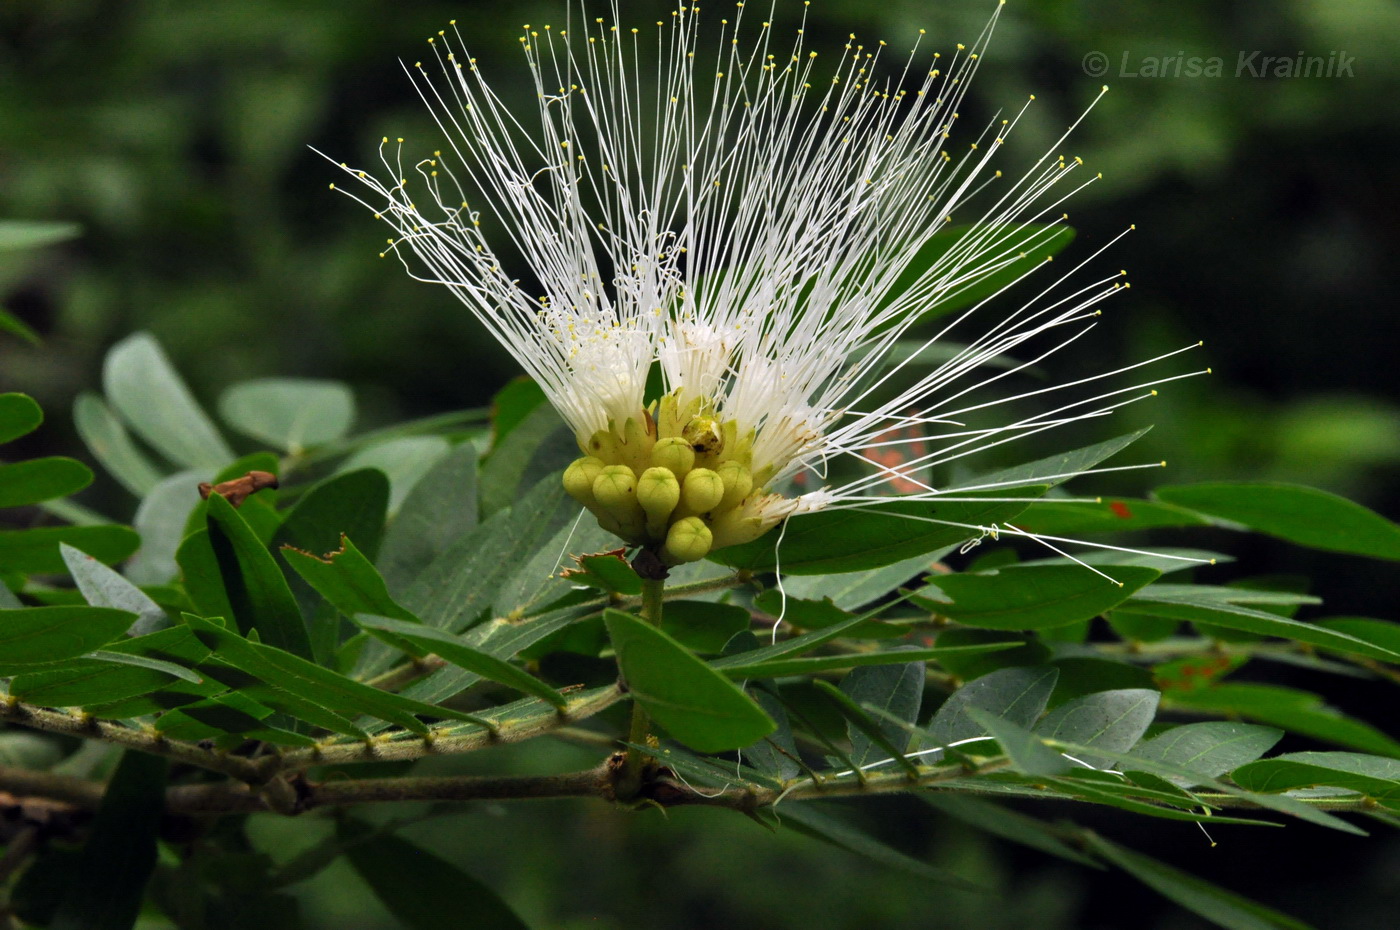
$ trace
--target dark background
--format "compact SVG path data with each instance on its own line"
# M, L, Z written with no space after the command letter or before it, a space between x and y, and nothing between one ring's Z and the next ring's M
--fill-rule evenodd
M0 7L0 217L77 221L85 231L75 242L0 263L0 301L44 336L42 348L0 336L0 390L25 390L43 403L51 422L16 453L75 449L66 413L76 392L97 388L104 350L133 329L152 329L203 400L240 378L275 375L341 378L356 386L364 427L485 402L516 370L455 303L376 258L384 233L356 207L326 190L337 172L306 147L368 163L382 134L432 141L432 130L396 60L421 55L425 39L455 17L503 97L519 90L518 26L563 20L558 3L211 0L12 0ZM1106 176L1069 205L1081 252L1136 223L1114 254L1131 273L1132 292L1114 300L1088 368L1123 364L1202 338L1215 375L1173 386L1153 403L1130 409L1096 438L1155 422L1137 452L1171 462L1160 482L1237 478L1303 481L1350 496L1394 518L1400 511L1400 369L1393 317L1400 295L1393 270L1400 222L1399 4L1382 0L1180 3L1025 1L1009 3L972 95L981 112L1039 97L1000 165L1010 171L1049 144L1107 82L1112 86L1066 149ZM597 806L479 807L408 832L503 889L510 902L543 927L778 927L1185 928L1199 925L1119 874L1100 876L990 843L909 800L870 806L876 827L910 851L993 883L1001 892L980 898L921 885L791 836L774 837L740 819L698 810L628 818ZM1044 816L1078 815L1115 837L1332 929L1386 926L1399 914L1400 846L1290 825L1286 832L1217 828L1212 850L1194 826L1040 808ZM991 3L816 0L806 29L812 48L835 47L853 29L866 39L903 38L924 26L936 48L976 38ZM1241 559L1231 572L1306 572L1333 613L1393 617L1400 584L1386 564L1309 553L1261 539L1218 539ZM312 926L370 926L378 910L345 872L305 886ZM1235 77L1238 55L1259 49L1265 55L1354 55L1351 78ZM1143 77L1150 58L1181 54L1224 59L1222 77ZM1339 705L1393 731L1393 692L1364 688L1334 695ZM281 851L309 840L318 824L261 820L252 829ZM88 503L126 520L137 503L113 485L98 485ZM668 5L625 3L622 17L647 22ZM1108 73L1090 77L1082 62L1094 50L1108 55ZM515 750L521 769L571 761ZM791 25L796 3L777 9L774 25ZM1337 684L1298 677L1289 683L1328 691Z

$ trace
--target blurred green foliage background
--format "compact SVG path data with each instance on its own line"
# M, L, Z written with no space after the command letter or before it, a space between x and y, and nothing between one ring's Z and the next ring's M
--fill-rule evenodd
M51 415L35 441L47 449L77 448L64 414L77 391L94 388L105 348L137 328L153 330L203 399L248 376L340 377L355 385L366 425L483 403L516 369L446 293L409 282L396 263L376 258L384 234L359 208L326 190L338 172L307 146L353 163L371 162L380 136L403 136L426 152L437 136L395 59L421 56L425 38L455 18L502 96L525 95L515 31L524 23L563 21L561 3L260 0L9 0L0 7L0 217L76 221L84 230L78 241L0 262L0 302L43 336L42 347L0 337L0 389L31 392ZM1153 421L1157 428L1134 452L1171 461L1164 482L1236 477L1301 481L1346 494L1394 518L1400 511L1400 370L1393 316L1400 299L1394 259L1400 238L1400 58L1394 54L1400 8L1393 0L1182 0L1019 0L1008 5L972 97L984 113L1039 97L1000 165L1009 171L1046 148L1107 82L1112 86L1068 148L1106 176L1068 205L1082 255L1133 222L1138 227L1113 253L1132 273L1133 291L1112 303L1084 370L1106 368L1202 339L1214 376L1178 384L1099 431L1095 439ZM741 820L690 810L670 821L553 804L511 811L483 806L414 829L414 836L491 881L538 926L771 927L1197 927L1149 895L994 846L915 805L884 805L886 830L907 849L976 874L1009 893L981 899L921 887L788 836L779 841ZM1131 842L1330 928L1379 926L1376 915L1394 912L1400 844L1351 844L1292 825L1287 838L1221 830L1211 851L1192 827L1147 824ZM923 26L937 48L974 39L993 7L983 0L815 0L806 29L813 48L833 48L852 30L865 39L904 39ZM1245 571L1309 572L1334 612L1393 617L1400 585L1385 566L1298 552L1265 540L1231 541ZM311 926L375 926L369 897L334 872L305 887ZM1239 54L1354 56L1353 76L1287 79L1234 74ZM1222 77L1143 77L1143 61L1170 55L1222 57ZM313 821L266 822L255 828L291 849L316 831ZM135 502L113 485L98 489L98 506L126 518ZM670 4L626 3L623 17L648 22ZM800 4L780 2L774 24L794 25ZM1105 53L1108 73L1086 74L1086 54Z

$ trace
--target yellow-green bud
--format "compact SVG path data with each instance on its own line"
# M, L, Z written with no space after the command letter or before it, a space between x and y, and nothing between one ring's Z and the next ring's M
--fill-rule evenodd
M679 520L670 527L661 551L661 558L666 564L675 565L698 560L704 557L710 550L712 542L712 533L701 518L692 516Z
M738 505L753 490L753 478L748 468L739 462L731 460L720 464L715 470L723 482L724 493L717 510L727 510Z
M682 436L697 454L714 454L722 451L724 439L721 423L712 416L694 416L682 430Z
M776 523L767 521L749 508L741 506L719 513L712 522L712 547L717 549L749 542L760 537Z
M680 499L681 485L672 472L665 467L651 467L643 472L637 482L636 495L647 517L647 536L656 541L664 540L668 522Z
M668 469L680 479L695 465L695 453L688 442L681 437L671 437L657 442L653 448L650 459L654 465Z
M595 479L592 490L597 506L618 523L621 532L611 527L604 527L629 541L639 541L644 534L645 516L636 494L637 484L635 475L631 469L624 465L610 465L602 468Z
M605 465L602 461L592 456L586 456L576 460L568 466L563 477L563 484L567 493L585 507L591 507L596 503L591 486Z
M713 470L701 468L694 468L686 476L681 490L682 508L687 515L707 513L715 508L723 498L725 489L721 477Z

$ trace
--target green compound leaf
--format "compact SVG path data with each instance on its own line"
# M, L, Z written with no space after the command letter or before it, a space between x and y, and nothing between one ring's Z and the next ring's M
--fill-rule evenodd
M478 521L478 453L473 443L464 442L450 449L414 486L405 498L395 518L387 528L376 564L392 591L400 592L408 587L425 567L450 547L455 540L475 527Z
M1055 709L1035 726L1034 731L1040 737L1118 752L1127 752L1139 740L1155 716L1160 698L1159 691L1144 689L1122 689L1095 693L1071 700ZM1099 768L1100 764L1094 757L1081 760Z
M853 670L842 680L839 694L844 697L843 714L848 717L847 735L851 745L850 758L858 766L885 759L895 759L912 774L918 771L903 756L910 742L910 727L917 721L922 701L925 678L925 665L918 661L859 667ZM817 686L830 694L834 690L827 682L815 681ZM880 720L874 720L864 708L873 708L882 715Z
M272 646L251 642L206 619L186 615L185 620L204 644L215 650L219 659L267 684L322 707L371 715L419 734L427 734L428 728L414 715L470 721L479 719L472 715L442 707L438 707L366 685Z
M341 470L379 469L388 477L390 489L388 512L395 515L412 489L451 449L447 440L438 436L410 436L390 440L362 448L343 463Z
M715 663L729 678L738 680L807 675L827 671L891 665L911 662L942 661L952 656L998 652L1016 648L1022 644L1018 641L959 646L916 648L794 658L782 658L738 664ZM736 654L730 661L747 658L747 654Z
M43 421L43 413L38 404L27 395L20 393L0 393L0 444L7 443L36 429Z
M342 382L297 378L267 378L237 384L225 391L219 400L218 408L225 422L243 434L294 454L343 437L349 430L355 418L355 401L350 389Z
M1244 483L1220 482L1158 488L1154 494L1162 500L1304 546L1400 561L1400 526L1365 507L1334 494L1305 486L1277 483Z
M926 791L917 793L917 797L937 810L969 825L998 837L1092 868L1103 868L1098 862L1070 846L1054 828L1037 819L1009 809L999 804L961 793Z
M1284 732L1276 728L1236 722L1212 721L1178 726L1136 745L1131 751L1132 756L1187 770L1208 778L1214 778L1261 757L1280 740Z
M1150 428L1145 428L1123 436L980 476L954 485L952 490L971 491L982 489L1004 490L1011 488L1030 491L1034 486L1055 487L1116 454L1146 434ZM1028 494L1023 496L1038 496L1038 494Z
M1155 528L1208 525L1210 521L1197 512L1155 501L1113 498L1099 503L1067 503L1050 500L1033 503L1017 520L1017 526L1038 534L1069 536L1097 533L1134 531Z
M1263 611L1237 606L1224 601L1211 601L1203 598L1152 594L1150 589L1139 593L1115 611L1115 615L1131 615L1138 614L1201 623L1268 636L1272 636L1391 662L1400 662L1400 654L1335 629L1293 620Z
M60 544L60 552L79 589L90 606L115 608L135 613L139 617L128 632L134 636L151 633L170 624L165 611L152 599L120 574L79 550L65 544Z
M44 664L79 656L103 646L124 633L136 618L131 612L111 608L82 606L48 606L0 609L0 666Z
M1169 708L1242 716L1295 733L1320 739L1366 752L1400 758L1400 743L1373 727L1326 706L1321 696L1300 690L1270 685L1247 683L1226 683L1191 691L1170 691L1162 697Z
M0 252L32 249L44 247L73 239L81 235L81 226L72 222L0 219Z
M121 419L111 410L103 399L94 394L82 393L74 402L73 417L76 430L91 454L112 477L138 497L146 497L162 479L161 472L136 446Z
M1003 630L1044 629L1090 619L1119 604L1161 575L1156 569L1125 566L1109 569L1109 573L1121 586L1079 566L1046 565L1042 566L1015 566L988 573L939 575L930 579L930 584L952 599L951 603L937 605L937 611L967 626Z
M980 534L982 528L1013 519L1029 505L1025 502L967 500L937 501L903 501L896 499L857 510L824 511L790 517L782 534L775 530L749 543L723 548L710 558L733 568L772 572L780 566L783 572L798 575L848 572L878 568L963 542ZM1041 485L1018 489L1018 496L1035 497L1048 489Z
M8 465L0 465L0 508L24 506L67 496L83 489L93 481L93 473L85 465L71 458L55 456L35 459Z
M306 582L339 611L349 617L359 614L370 614L418 623L418 618L398 604L390 595L385 582L373 565L355 546L347 536L341 535L339 549L321 556L289 546L284 546L281 551L284 559Z
M1008 758L1014 770L1027 776L1056 776L1072 769L1072 763L1059 753L1047 746L1043 740L1029 730L991 712L975 707L969 707L966 712L972 720L994 738Z
M1363 754L1342 752L1300 752L1249 763L1230 772L1231 780L1245 789L1261 792L1278 792L1317 786L1335 787L1357 792L1380 801L1392 809L1400 807L1400 760Z
M255 629L263 642L303 657L310 657L312 653L305 623L285 578L272 555L239 514L221 495L215 494L208 499L208 529L210 545L218 562L223 588L239 628L246 633Z
M459 637L414 621L410 622L385 617L362 615L354 616L354 621L369 632L381 631L393 634L394 638L405 640L426 652L434 653L450 663L477 675L542 699L560 708L567 706L567 699L555 689L516 666L466 645Z
M175 668L186 670L199 665L209 656L209 650L197 641L189 627L179 626L108 643L101 652L106 661L93 660L91 652L56 669L46 668L17 675L11 682L10 693L23 700L40 705L62 707L73 706L90 707L123 701L167 689L158 696L166 708L198 700L200 695L213 695L225 690L222 684L205 680L195 683L174 672ZM117 655L148 659L161 663L159 668L115 664L111 659ZM172 676L186 679L173 683ZM157 702L152 705L161 710L161 704Z
M104 364L103 383L108 400L139 435L169 459L186 467L211 471L219 469L235 457L210 419L196 401L160 346L150 334L142 332L126 338L111 349Z
M314 553L325 553L337 548L342 535L349 536L368 557L373 558L378 551L384 527L389 498L389 482L384 473L377 468L341 472L316 484L304 494L286 516L273 539L273 548L288 546Z
M364 822L351 818L338 821L337 832L347 859L397 921L407 930L441 930L445 925L444 895L451 895L450 920L477 930L528 930L527 926L491 888L447 861L401 838L380 832Z
M752 622L750 612L735 605L699 601L678 600L666 602L662 625L662 630L692 651L719 655L734 635L749 628Z
M46 925L55 930L128 930L136 924L147 883L156 865L158 834L163 810L167 767L166 759L129 750L124 753L108 785L87 840L76 862L54 918Z
M1012 667L991 672L964 685L951 695L934 715L928 726L928 744L932 746L948 746L957 741L987 735L988 731L971 716L969 710L976 708L1022 727L1030 728L1043 712L1059 677L1059 671L1052 667Z
M50 527L0 532L0 571L24 573L62 573L66 567L59 548L61 544L68 544L108 564L119 562L130 556L140 544L140 537L128 527L112 525Z
M1141 854L1086 831L1083 837L1088 849L1127 872L1164 896L1212 922L1229 930L1312 930L1308 925Z
M776 723L748 696L720 673L703 662L668 635L633 615L609 609L603 615L625 681L634 699L678 741L700 752L719 752L746 746L775 731Z

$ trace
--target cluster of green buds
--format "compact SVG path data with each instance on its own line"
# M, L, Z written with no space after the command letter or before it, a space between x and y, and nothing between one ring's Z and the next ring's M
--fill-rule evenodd
M682 405L678 392L667 395L621 425L579 440L584 456L571 463L562 479L567 492L596 516L601 526L630 544L651 551L667 566L699 560L714 550L755 539L779 522L786 513L782 497L762 489L772 470L752 471L754 431L741 434L735 421L717 419L705 399L695 397Z

